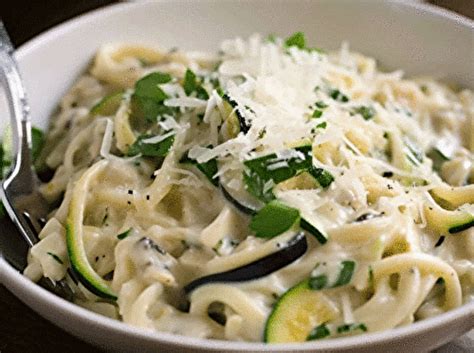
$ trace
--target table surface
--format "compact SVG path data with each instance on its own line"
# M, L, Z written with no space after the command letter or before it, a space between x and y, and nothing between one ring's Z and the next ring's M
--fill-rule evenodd
M74 352L103 353L103 351L79 340L61 330L39 316L12 295L4 286L0 285L0 353L20 353L47 352L52 353L70 351ZM3 1L0 5L0 14L12 38L13 44L17 46L48 28L76 15L116 1L98 0L77 0L73 1L49 0L45 2L38 2L26 0L16 0L13 6L11 1ZM446 7L470 17L474 19L474 0L433 0L429 2ZM440 352L452 352L452 348L443 347Z

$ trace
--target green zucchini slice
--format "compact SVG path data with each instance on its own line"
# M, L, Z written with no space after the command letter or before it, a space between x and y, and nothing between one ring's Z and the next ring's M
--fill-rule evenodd
M87 191L93 178L105 168L108 163L104 159L90 168L79 180L74 188L68 214L66 228L66 241L68 254L72 268L78 279L86 288L99 297L107 299L116 300L117 296L109 286L108 282L98 275L92 267L87 258L83 238L83 221L85 210L86 200L88 193Z
M296 285L283 294L277 302L266 323L264 335L265 342L272 343L282 343L305 342L309 334L313 328L323 323L334 319L338 313L338 309L331 302L321 291L314 290L310 288L308 279Z

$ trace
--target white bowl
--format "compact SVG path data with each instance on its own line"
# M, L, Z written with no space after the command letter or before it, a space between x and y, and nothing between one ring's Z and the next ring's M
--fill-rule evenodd
M285 36L297 30L304 31L314 45L326 48L337 48L343 40L349 40L352 48L377 58L388 69L403 69L409 74L426 74L452 81L467 87L474 88L474 25L472 21L446 11L416 2L336 1L312 2L303 0L283 1L171 1L124 3L98 10L67 22L39 36L21 47L17 53L32 109L33 123L45 128L50 114L65 91L86 67L94 53L102 43L124 41L154 43L166 47L178 46L185 49L215 50L220 40L238 35L246 36L254 32L275 33ZM87 341L115 351L139 352L189 352L193 351L218 352L356 352L425 352L444 344L474 327L474 303L470 303L447 313L401 328L360 336L296 345L274 345L204 340L146 331L97 315L65 301L44 290L18 273L0 256L0 281L19 298L42 316L69 332ZM0 106L0 116L7 117L5 107Z

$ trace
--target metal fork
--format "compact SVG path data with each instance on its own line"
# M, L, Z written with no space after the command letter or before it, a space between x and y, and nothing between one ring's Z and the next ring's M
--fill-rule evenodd
M14 50L2 21L0 21L0 81L5 91L9 107L11 121L12 139L13 166L1 184L0 191L0 196L7 213L23 237L29 247L31 247L38 242L38 235L44 223L50 207L38 191L39 180L33 168L32 163L31 149L32 145L31 133L30 112L21 78L19 73L17 64L13 56ZM42 279L41 284L69 301L72 297L72 291L66 281L53 281L49 279Z

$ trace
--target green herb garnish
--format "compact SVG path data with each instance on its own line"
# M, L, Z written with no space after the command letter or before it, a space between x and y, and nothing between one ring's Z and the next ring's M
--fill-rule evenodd
M132 228L129 228L129 229L117 235L117 238L120 240L122 240L129 236L132 230Z
M174 142L174 135L171 135L160 141L155 143L146 141L156 136L148 135L140 135L137 139L129 148L127 155L130 156L134 156L140 154L145 157L163 157L167 155Z
M273 200L274 196L272 190L273 186L306 171L310 173L319 183L323 187L329 186L334 179L330 173L320 168L313 167L312 162L312 146L305 145L286 152L282 152L279 156L274 153L243 162L246 168L244 171L244 180L247 189L252 195L265 202Z
M367 328L365 324L361 323L352 323L350 324L345 324L337 327L337 333L339 333L339 334L353 331L358 330L365 332L367 331Z
M209 99L209 95L206 90L202 87L202 80L198 80L198 79L195 73L189 69L187 69L185 75L183 86L185 92L188 96L195 92L196 93L196 97L200 99L207 100Z
M317 48L313 48L307 47L306 42L305 36L303 32L297 32L295 33L285 40L284 44L285 48L296 47L301 50L305 50L309 52L316 51L320 53L324 52L321 49Z
M351 281L355 267L355 262L350 260L346 261L341 262L342 267L338 278L334 284L333 283L332 287L337 287L342 286L347 284Z
M328 107L328 106L325 102L321 101L319 101L315 103L315 105L317 108L324 109Z
M313 118L320 118L322 116L323 112L322 110L317 109L315 110L314 111L312 115Z
M319 276L311 277L308 282L310 289L316 290L320 290L323 289L327 287L328 277L325 275L317 275Z
M132 110L134 114L143 117L150 122L155 122L157 118L166 115L173 115L175 109L165 106L164 102L169 96L158 86L162 84L169 83L173 78L168 74L158 72L154 72L137 81L135 85L135 90L132 96Z
M187 153L181 158L180 163L184 163L191 164L195 165L206 177L213 185L218 186L218 178L215 178L216 173L218 172L218 168L217 161L215 158L203 163L199 163L194 159L190 158Z
M327 122L323 122L319 124L315 127L318 128L325 129L327 126Z
M353 109L353 114L360 114L365 120L369 120L373 118L374 117L376 112L375 112L374 108L366 106L360 106Z
M329 336L330 334L330 332L328 328L324 322L323 324L316 326L308 335L306 340L308 341L321 339Z
M303 32L297 32L285 40L285 46L289 48L290 47L296 47L300 49L306 49L306 41L305 36Z
M347 95L343 94L340 90L336 89L332 89L329 93L330 97L337 101L345 103L349 101L349 99Z
M255 232L256 237L271 238L283 233L295 225L300 220L300 214L298 210L288 206L279 201L275 200L270 202L257 212L253 217L250 224L250 229Z

